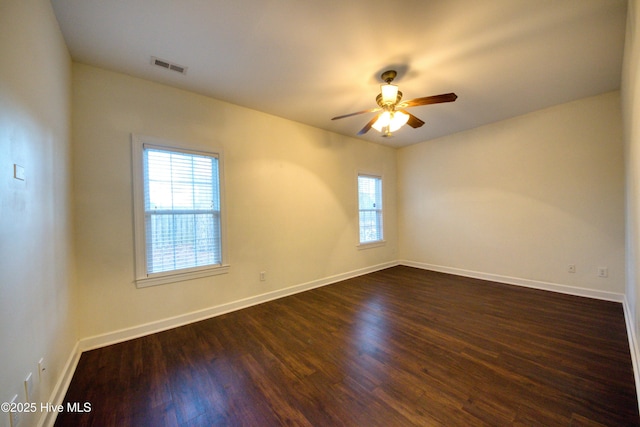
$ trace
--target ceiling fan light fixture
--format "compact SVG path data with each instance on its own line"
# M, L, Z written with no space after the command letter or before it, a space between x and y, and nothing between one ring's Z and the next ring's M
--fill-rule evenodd
M390 84L381 84L382 104L388 105L395 104L397 100L398 92L398 86Z
M391 121L389 125L389 130L390 132L394 132L399 129L403 126L408 122L410 116L406 113L400 111L396 111L393 115Z
M380 132L387 133L396 131L406 124L409 119L409 115L401 111L397 111L393 112L387 111L383 112L372 126L375 129Z
M391 113L388 111L384 111L386 112L381 113L376 121L371 127L378 131L382 132L384 128L388 127L391 121Z
M456 93L449 93L412 99L408 101L401 102L403 94L398 90L398 86L390 83L396 78L397 74L396 70L387 70L381 74L380 78L385 83L380 86L381 91L376 97L376 102L378 106L374 108L334 117L331 120L341 119L367 113L382 112L370 120L357 134L361 136L365 134L372 128L382 133L382 137L390 137L392 133L396 131L406 124L415 129L420 127L426 123L420 119L404 111L405 108L456 101L457 97Z

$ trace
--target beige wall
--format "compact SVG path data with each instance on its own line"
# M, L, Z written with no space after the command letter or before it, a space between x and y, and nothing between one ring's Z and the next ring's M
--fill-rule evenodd
M188 92L84 65L75 64L73 106L74 156L74 179L76 202L77 273L82 302L81 337L87 337L187 313L395 260L397 255L395 187L396 183L395 149L341 136ZM134 286L130 132L176 141L208 145L223 152L227 214L228 250L231 266L229 274L140 289ZM358 170L384 174L386 246L358 251L357 178ZM259 271L267 271L267 281L259 281Z
M398 150L337 135L184 91L81 64L74 64L73 115L75 172L77 271L81 293L81 337L85 338L176 316L399 259L470 271L617 293L624 293L624 175L620 101L618 91L585 99ZM231 272L225 275L142 289L133 285L134 269L131 186L131 132L182 142L208 145L223 152ZM357 250L356 171L384 174L387 245L381 248ZM597 278L597 267L608 266L609 278ZM267 271L267 282L259 282L259 271ZM567 273L568 264L576 264L577 273Z
M33 371L38 399L48 401L77 340L175 316L400 259L441 266L620 293L624 291L624 184L622 131L619 93L607 93L398 150L330 133L184 91L79 64L72 67L48 0L0 0L0 343L0 402L22 393L22 380ZM224 275L141 289L133 285L133 253L130 132L222 149L224 156L230 272ZM633 309L637 302L639 241L638 155L638 81L637 2L632 0L622 98L627 166L627 294ZM386 246L358 251L356 176L358 171L384 174ZM42 381L37 380L37 360L44 355L48 368ZM13 163L25 166L25 182L13 179ZM595 277L598 266L609 266L608 279ZM259 271L267 271L267 282L259 282ZM576 274L567 273L568 263L577 265ZM8 425L8 418L0 413L0 426ZM70 141L70 123L73 118L73 147Z
M77 339L73 303L73 264L70 167L70 120L71 62L49 2L44 0L0 0L0 402L8 402L16 394L25 402L23 382L29 371L34 374L35 400L47 402ZM20 181L13 178L13 164L24 166L26 181ZM47 368L40 382L38 375L38 360L44 356ZM24 414L21 425L30 426L37 417ZM0 412L0 426L9 426L8 415Z
M637 336L640 328L637 314L640 309L640 302L638 298L640 286L640 145L640 34L637 33L640 29L640 6L636 0L630 0L628 9L627 28L625 51L625 57L622 80L622 96L626 166L627 224L627 273L626 294L632 314Z
M620 101L618 91L561 105L457 134L401 149L398 154L400 258L431 265L618 293L624 293L624 172ZM596 277L599 266L608 266L609 278ZM577 273L568 273L568 264L576 264Z

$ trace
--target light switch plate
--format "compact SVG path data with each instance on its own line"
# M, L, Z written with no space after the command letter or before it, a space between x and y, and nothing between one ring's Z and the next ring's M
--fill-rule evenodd
M24 181L25 179L25 170L23 166L16 164L14 164L14 178L20 180Z

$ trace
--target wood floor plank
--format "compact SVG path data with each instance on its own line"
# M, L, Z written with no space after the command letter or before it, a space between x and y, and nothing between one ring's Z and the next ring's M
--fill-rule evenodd
M55 426L267 426L290 425L327 426L537 426L639 426L640 418L622 304L519 287L399 266L142 338L83 353L66 395L65 402L91 402L91 413L60 413Z

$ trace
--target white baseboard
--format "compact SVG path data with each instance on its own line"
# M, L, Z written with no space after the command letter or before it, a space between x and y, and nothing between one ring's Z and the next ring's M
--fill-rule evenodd
M398 264L422 269L440 272L508 284L556 292L578 296L622 303L630 350L639 410L640 410L640 353L638 347L638 343L630 312L626 295L604 291L575 287L553 283L517 278L448 267L429 264L406 260L399 260Z
M446 273L461 276L514 285L543 290L609 301L620 302L624 301L624 294L570 286L554 283L512 277L461 269L406 260L399 260L398 264L422 269Z
M121 342L188 324L252 306L312 289L328 285L398 265L397 261L392 261L312 281L287 288L189 313L103 334L81 339L76 343L68 359L48 401L55 405L61 405L63 402L81 356L82 352ZM56 421L57 412L51 411L42 414L37 424L38 427L52 427Z
M400 260L380 264L312 281L287 288L200 310L103 334L81 339L77 342L53 391L49 402L61 405L83 351L94 349L155 333L203 320L252 306L356 277L391 267L401 265L514 285L622 303L624 311L635 378L636 390L640 391L640 352L638 352L637 339L630 319L628 303L624 294L581 288L558 284L472 271L405 260ZM53 426L57 413L46 413L41 418L37 426L49 427Z
M62 405L67 391L72 379L79 361L81 354L79 342L76 342L63 368L63 370L47 402L57 406L58 405ZM58 412L54 411L41 412L41 416L37 424L38 427L51 427L54 425Z
M638 347L638 342L627 298L625 295L623 302L622 301L625 320L630 351L634 375L639 410L640 412L640 371L639 367L640 357L640 353Z
M111 332L81 339L79 343L80 352L110 345L177 327L203 320L277 299L338 282L398 265L397 261L392 261L312 281L283 289L196 311Z

